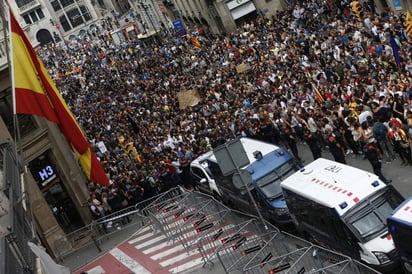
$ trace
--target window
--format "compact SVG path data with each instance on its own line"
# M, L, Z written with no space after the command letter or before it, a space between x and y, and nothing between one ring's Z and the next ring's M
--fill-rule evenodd
M386 201L375 208L375 210L369 212L360 218L354 221L352 224L356 229L360 235L364 238L376 232L386 228L386 217L392 212L394 208L392 208Z
M77 8L76 8L69 10L67 13L67 15L73 28L82 24L83 23L83 19L81 15L81 14Z
M63 7L66 7L74 3L74 1L72 0L61 0L60 2Z
M27 15L23 15L23 18L26 24L31 24L32 23L30 18L29 15L25 14Z
M275 170L258 179L256 182L256 184L263 193L267 199L273 199L277 198L282 195L282 191L280 185L281 181L286 178L293 174L297 169L297 168L292 159L279 167Z
M349 223L354 233L358 235L360 239L367 241L375 237L384 231L387 227L386 220L387 217L403 200L399 193L391 187L384 189L385 192L380 191L373 197L365 201L360 207L354 208L354 213L347 217L347 223Z
M88 10L85 6L80 6L81 14L86 22L91 20L92 18Z
M208 161L208 166L211 173L216 182L223 185L227 188L231 189L235 189L234 188L232 181L232 177L231 175L227 176L224 176L222 173L220 168L218 164L210 161Z
M30 0L16 0L16 3L19 8L20 8L26 5L27 4L31 3L32 2L34 1Z
M35 11L33 11L29 13L31 19L33 23L39 21L39 19Z
M62 27L64 31L68 31L72 28L71 27L65 15L64 15L60 17L59 16L59 20L60 24Z
M26 24L31 24L36 22L45 17L43 12L41 8L39 8L37 9L32 11L24 15L23 14L23 18Z
M200 179L205 178L206 178L206 177L203 171L200 169L196 167L192 167L192 172L194 176Z
M43 11L42 13L42 9L38 9L36 10L37 14L37 17L38 15L39 19L41 19L45 17Z
M57 1L52 1L51 4L54 10L54 11L58 11L62 9L62 8L59 2L56 0Z

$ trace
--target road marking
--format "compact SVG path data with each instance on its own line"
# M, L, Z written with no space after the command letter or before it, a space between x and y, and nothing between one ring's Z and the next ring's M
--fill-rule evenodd
M151 255L151 259L156 260L158 260L169 255L174 253L178 251L184 250L184 249L183 245L180 244L172 248L170 248L162 252L156 254L152 256Z
M202 264L203 264L202 256L186 263L173 268L168 270L172 273L181 273L186 270L193 268Z
M160 244L142 251L145 254L149 254L154 252L167 246L172 245L169 242L165 241Z
M87 271L88 274L103 274L107 272L103 269L103 267L99 265L97 266L96 266L88 270Z
M109 253L114 257L121 263L135 273L144 274L151 274L151 272L149 271L141 265L118 248L113 248Z
M195 250L191 251L190 250L189 254L186 252L182 253L179 255L159 263L161 266L165 267L172 264L184 259L185 259L189 257L200 253L199 251Z
M147 233L142 235L132 240L128 241L129 244L133 244L137 242L141 241L145 239L155 235L156 234L151 233L153 232L149 232Z
M155 243L158 242L165 240L167 240L167 237L162 234L159 235L155 238L144 242L138 245L135 245L135 248L138 249L143 249L145 247Z

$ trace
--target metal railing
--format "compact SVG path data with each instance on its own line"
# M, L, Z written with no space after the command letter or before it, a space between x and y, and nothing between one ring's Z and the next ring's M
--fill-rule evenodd
M129 226L136 232L147 226L164 234L168 241L181 243L189 256L195 251L200 254L204 266L209 263L213 265L216 261L220 262L225 273L343 273L373 274L378 272L346 256L310 243L298 237L282 231L269 223L265 226L256 217L237 212L227 207L209 196L195 191L191 192L179 187L158 195L140 203L95 221L91 224L66 236L73 246L73 252L94 244L100 253L104 251L100 246L102 241L107 237L121 233Z

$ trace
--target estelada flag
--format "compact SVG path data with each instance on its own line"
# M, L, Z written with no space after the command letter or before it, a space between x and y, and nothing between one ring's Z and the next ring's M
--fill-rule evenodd
M409 12L408 10L406 13L406 26L407 36L410 38L412 38L412 16Z
M10 11L10 18L9 22L10 30L10 40L12 56L11 60L12 74L12 81L14 101L14 110L15 114L28 114L41 116L52 122L56 123L62 133L65 137L78 157L80 163L88 179L93 182L102 185L109 186L109 181L105 172L68 107L52 80L40 59L31 45L27 37Z
M191 41L194 47L195 46L197 48L201 48L202 46L197 37L196 36L192 36L191 39Z
M325 100L322 95L314 84L312 84L313 93L314 93L316 101L319 103L324 103L325 101Z

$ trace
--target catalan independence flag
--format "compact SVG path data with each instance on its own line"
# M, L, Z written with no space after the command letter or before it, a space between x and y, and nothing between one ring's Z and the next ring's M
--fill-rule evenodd
M197 37L196 36L192 36L191 39L191 41L194 47L199 48L203 47L202 46Z
M315 96L316 101L319 103L321 103L321 104L325 102L325 100L322 95L314 84L312 84L312 89Z
M410 38L412 38L412 16L408 10L406 13L406 28L407 36Z
M88 179L93 182L102 185L109 185L109 181L103 168L94 153L71 112L54 84L40 59L31 45L27 37L10 11L10 20L9 18L11 53L12 82L14 101L14 110L15 114L28 114L41 116L52 122L56 123L60 130L67 140L78 157L80 163Z

